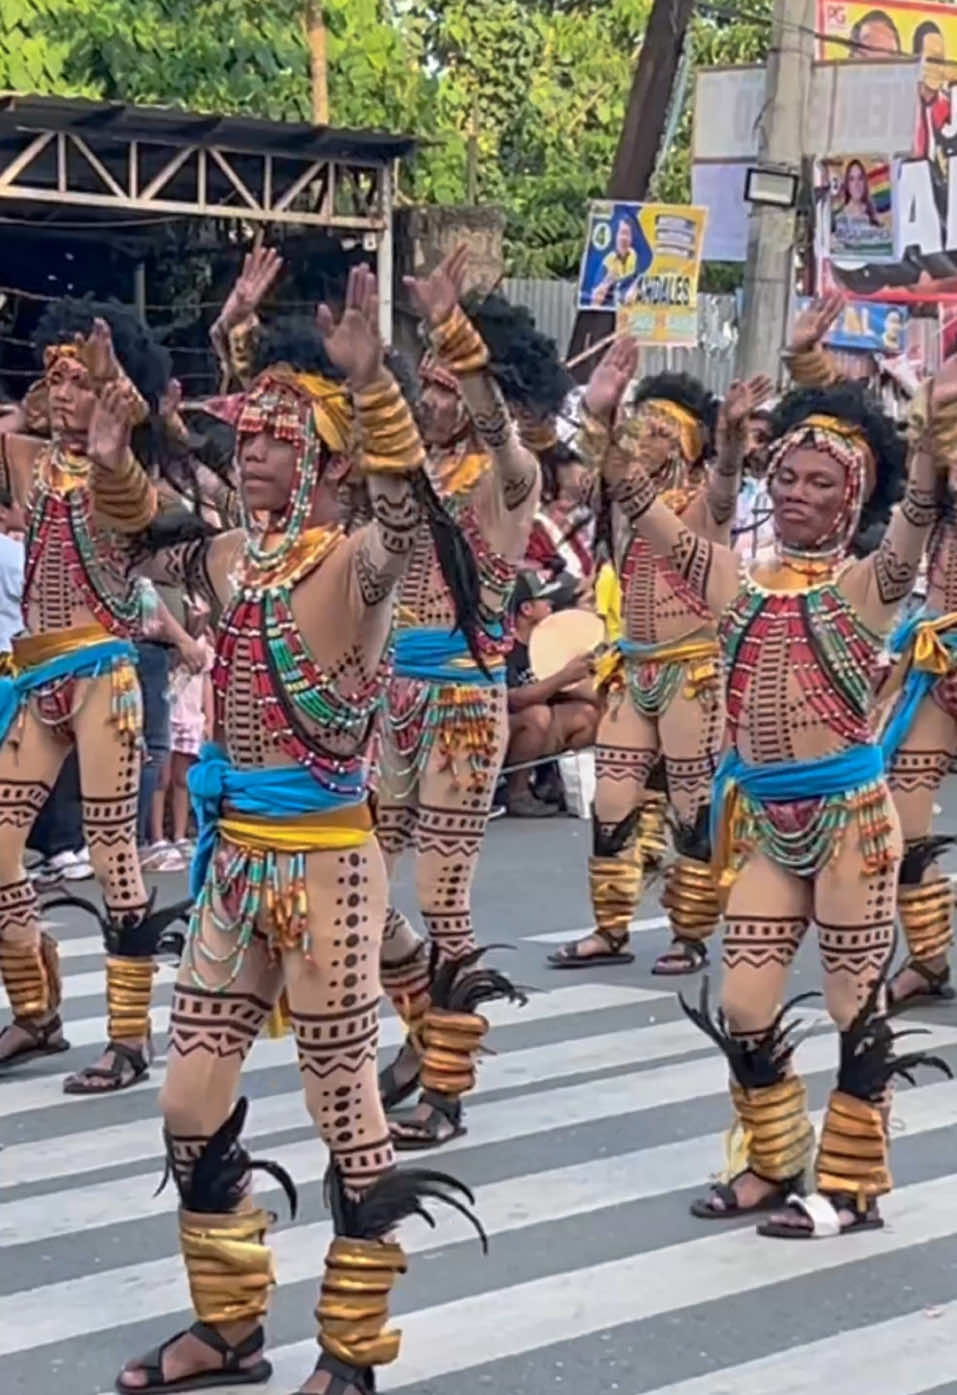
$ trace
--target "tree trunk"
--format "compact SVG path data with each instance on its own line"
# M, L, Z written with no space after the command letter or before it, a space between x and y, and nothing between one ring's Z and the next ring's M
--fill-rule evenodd
M305 0L304 22L310 55L312 102L312 120L314 124L324 126L329 124L328 73L326 31L322 0Z

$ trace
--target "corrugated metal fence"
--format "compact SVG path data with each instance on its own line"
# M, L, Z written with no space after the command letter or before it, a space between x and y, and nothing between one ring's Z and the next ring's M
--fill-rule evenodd
M642 350L641 373L654 373L666 370L687 371L700 379L714 392L723 394L732 378L737 337L737 299L731 295L699 297L699 346L693 349L675 348L647 348ZM569 281L507 277L501 284L502 293L514 304L524 304L531 310L540 329L556 341L562 354L567 350L575 322L577 285Z

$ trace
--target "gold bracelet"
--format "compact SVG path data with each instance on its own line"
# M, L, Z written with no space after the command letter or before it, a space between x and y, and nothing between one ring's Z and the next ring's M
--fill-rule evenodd
M365 473L410 473L424 467L425 451L411 412L394 379L385 376L354 396L361 454L360 465Z
M431 332L432 347L444 366L457 376L463 376L480 372L489 364L489 351L483 339L460 306L456 305L448 318Z
M791 376L795 384L801 387L823 387L834 383L839 377L835 364L829 353L817 342L810 349L793 352L786 356Z

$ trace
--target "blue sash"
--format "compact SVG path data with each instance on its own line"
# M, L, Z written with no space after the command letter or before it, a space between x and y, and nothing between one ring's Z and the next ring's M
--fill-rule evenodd
M297 815L327 812L364 803L367 797L367 778L365 768L340 777L340 783L348 787L345 793L328 789L303 766L241 770L231 764L223 748L215 743L206 743L201 750L199 759L188 771L187 782L198 831L197 844L190 868L190 894L195 900L203 886L214 847L221 805L225 802L239 813L264 818L286 818Z
M6 739L24 701L32 691L62 678L94 678L110 671L119 661L126 661L135 667L137 660L135 648L128 640L110 639L78 649L49 661L23 670L14 676L0 679L0 742Z
M881 740L885 763L889 765L909 733L921 704L941 675L925 669L918 669L912 666L901 690L898 694L889 720L884 729ZM926 610L920 610L900 625L888 642L888 648L892 654L901 655L911 646L919 626L938 617ZM940 641L951 652L957 654L957 629L938 634Z
M430 627L398 629L395 636L395 674L400 677L441 684L455 683L473 686L494 686L504 682L505 672L503 661L492 658L487 661L491 676L485 674L476 664L461 633ZM500 640L502 636L501 626L489 630L491 637Z

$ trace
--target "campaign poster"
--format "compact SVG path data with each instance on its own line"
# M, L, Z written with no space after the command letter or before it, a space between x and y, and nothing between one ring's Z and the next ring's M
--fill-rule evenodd
M701 207L644 203L596 202L590 206L588 231L579 284L579 309L614 309L619 332L632 334L644 345L695 345L698 337L697 289L708 210Z
M865 0L817 0L818 58L837 61L921 57L929 63L957 58L957 5L936 0L882 0L876 5Z
M873 261L894 260L894 236L890 161L855 155L827 157L823 162L827 190L830 256L834 259L847 258Z
M825 344L836 349L866 351L891 357L905 352L907 347L907 328L910 314L907 308L901 305L872 302L847 301L844 305L839 316L826 335ZM797 312L803 310L810 302L810 297L798 297L796 301Z

